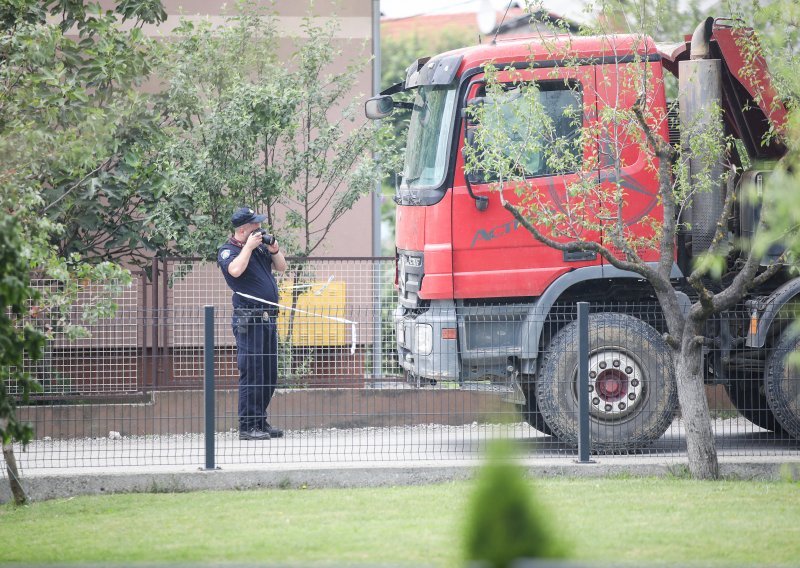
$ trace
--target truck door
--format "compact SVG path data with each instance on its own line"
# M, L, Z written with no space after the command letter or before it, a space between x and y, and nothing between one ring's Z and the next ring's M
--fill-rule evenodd
M658 247L653 245L654 228L664 220L659 198L658 181L658 162L653 156L638 127L630 128L630 111L643 91L645 95L644 108L645 117L656 135L669 140L667 112L661 61L618 62L595 66L596 78L598 115L605 118L596 123L597 138L600 149L599 173L603 196L607 200L602 206L606 212L604 216L604 244L620 259L625 255L615 247L609 236L621 210L626 242L635 244L636 251L643 260L652 262L659 259ZM622 207L618 209L617 196L622 198Z
M471 183L473 195L488 197L488 206L483 212L477 209L475 200L470 196L465 177L463 151L458 151L454 179L452 209L453 277L454 297L458 299L539 296L555 278L571 269L598 264L600 259L588 254L569 255L540 243L523 227L519 226L509 212L502 206L499 194L487 182ZM576 137L580 129L578 125L589 126L596 118L595 74L592 65L568 68L535 68L514 72L513 78L504 72L498 75L510 91L521 81L535 81L539 91L539 98L558 136ZM548 206L564 209L567 187L577 181L577 173L552 173L540 155L526 157L525 175L531 190L545 197ZM481 94L484 78L480 75L471 80L465 101ZM596 146L593 142L576 149L586 161L596 156ZM521 202L513 187L505 187L504 198L515 205ZM466 120L462 119L459 148L463 149L466 133ZM569 105L576 109L572 119L563 112ZM596 239L597 235L584 234L583 238Z

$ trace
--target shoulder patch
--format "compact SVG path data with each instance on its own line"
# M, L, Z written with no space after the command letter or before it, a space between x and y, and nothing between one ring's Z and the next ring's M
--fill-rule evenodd
M220 257L222 260L226 260L230 255L231 253L229 249L223 249L221 253L220 252Z

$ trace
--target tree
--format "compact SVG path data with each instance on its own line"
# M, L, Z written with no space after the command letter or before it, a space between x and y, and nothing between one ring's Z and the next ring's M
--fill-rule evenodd
M123 259L146 262L147 251L169 246L148 219L162 192L168 173L152 152L162 134L158 117L139 88L150 75L154 45L141 31L141 24L162 22L166 15L159 2L145 0L116 2L114 10L102 11L98 6L82 2L17 0L0 13L4 40L0 48L0 59L3 63L4 96L0 102L0 125L4 140L4 188L10 188L9 197L28 190L40 198L38 203L26 204L25 211L33 217L44 217L61 229L48 235L59 256L65 258L75 253L94 262ZM130 18L135 26L129 31L122 30L119 25ZM58 24L46 24L46 16L60 19Z
M344 72L335 73L331 67L342 54L341 48L335 46L334 39L339 25L336 19L316 26L310 15L304 19L303 28L306 36L292 58L298 71L292 74L292 80L299 93L292 129L286 132L281 141L285 151L282 167L287 186L280 203L286 210L286 227L298 235L297 260L291 270L291 309L288 326L289 350L294 335L295 311L300 295L314 275L310 271L304 260L320 249L331 229L355 204L361 197L373 191L376 180L383 177L381 168L386 166L374 160L375 153L387 148L391 131L385 126L366 121L361 114L364 94L353 97L352 91L368 62L365 57L349 62ZM297 364L293 353L289 367L294 368Z
M367 151L381 144L381 132L370 123L355 122L359 99L351 93L367 62L366 58L351 61L344 72L333 72L333 64L341 60L342 52L334 39L339 25L334 18L319 24L310 14L303 21L304 38L297 38L291 59L285 63L278 60L274 17L255 4L244 3L219 30L185 21L175 32L177 40L163 46L161 76L171 78L158 103L171 128L173 141L168 153L176 166L176 178L157 216L159 225L175 227L169 235L181 252L212 256L229 231L229 213L239 203L247 203L265 211L269 227L280 236L282 245L290 254L307 257L320 249L332 226L370 189L378 168ZM196 229L189 238L179 230L189 212L188 220Z
M103 12L98 7L72 1L11 0L0 7L0 175L0 212L2 264L0 335L0 434L8 467L14 468L13 441L28 442L33 434L30 426L17 421L14 406L40 387L23 371L25 361L40 357L44 334L32 329L32 311L51 313L53 326L68 337L87 333L69 312L82 283L89 281L107 284L91 302L84 304L83 316L89 320L113 314L113 292L131 280L128 272L105 259L119 258L126 245L129 252L143 240L131 233L141 227L135 220L145 218L137 207L139 190L160 176L152 171L137 169L153 117L135 89L149 67L146 43L139 28L141 24L159 22L166 17L160 3L153 0L122 0L111 11ZM44 276L59 283L41 296L28 283L31 275ZM115 24L130 18L136 26L129 32L120 32ZM25 498L17 493L17 472L8 474L17 500ZM47 23L47 16L61 18L57 24ZM75 39L67 37L66 31L77 34Z
M705 328L712 316L736 306L751 288L767 281L783 267L786 257L766 259L762 252L786 234L767 231L767 220L771 220L776 201L765 193L758 232L764 240L756 246L741 239L730 243L726 230L735 202L735 192L729 187L707 244L697 253L684 281L676 283L671 277L679 234L691 229L682 213L684 208L720 184L731 183L741 168L733 142L724 138L720 106L705 106L697 115L685 117L681 125L683 145L671 146L660 134L668 117L654 98L665 87L655 80L645 56L655 49L645 33L655 22L641 21L633 36L621 39L606 28L599 29L609 53L625 48L641 54L634 65L618 65L614 73L599 79L595 87L583 80L580 61L572 60L549 35L540 39L554 57L568 60L562 69L552 71L552 78L571 88L572 96L557 110L544 107L541 88L517 70L486 68L488 105L473 108L474 142L468 149L468 170L485 177L500 194L503 206L540 242L563 252L593 252L615 267L638 274L649 282L666 321L666 340L674 364L679 403L685 425L690 470L697 479L718 477L718 462L704 386L703 353ZM650 210L633 211L635 191L647 190L626 183L624 170L640 155L645 155L655 191ZM571 176L554 208L552 192L530 181L532 171ZM751 73L759 62L756 37L740 29L737 38L743 43ZM607 9L619 10L619 4L604 3L600 22L610 22ZM580 103L587 94L598 102L599 112ZM691 304L687 312L681 307L688 292Z
M335 47L334 38L339 26L337 20L331 19L320 25L315 25L311 17L307 15L302 26L306 37L295 53L293 60L297 68L292 80L299 92L293 129L282 138L285 153L283 167L288 190L281 203L287 208L286 220L287 226L300 232L298 256L307 257L319 249L334 224L363 196L373 190L375 179L380 177L379 165L373 161L369 152L382 146L382 129L362 118L356 124L356 116L361 117L363 94L353 97L352 91L368 62L366 58L351 61L344 72L335 73L331 66L342 53L341 48Z
M700 8L698 0L677 1L673 0L652 0L645 2L638 0L618 0L614 2L599 2L589 3L588 9L597 9L602 17L597 19L597 28L590 21L584 31L590 34L593 28L600 33L611 31L619 33L639 32L646 31L655 41L675 41L683 36L708 14Z
M173 177L153 218L181 255L196 254L214 259L217 248L230 232L230 214L239 203L268 208L272 230L277 230L274 207L287 184L280 166L280 139L294 127L293 120L299 94L288 73L278 62L274 18L246 5L216 30L208 23L196 24L186 20L174 31L173 40L161 46L159 76L168 78L167 86L158 94L156 103L169 131L169 142L164 151L174 166ZM281 245L291 250L296 246L281 235ZM187 224L194 229L189 235L185 229Z
M15 439L27 444L34 433L30 424L20 422L16 416L14 400L9 388L19 392L21 401L26 402L30 393L41 388L24 369L24 354L34 361L40 357L45 338L42 333L23 320L28 310L29 301L36 298L35 291L30 288L29 279L30 267L18 253L23 247L19 222L3 211L0 215L0 436L10 484L15 503L20 506L28 500L20 481L12 444Z

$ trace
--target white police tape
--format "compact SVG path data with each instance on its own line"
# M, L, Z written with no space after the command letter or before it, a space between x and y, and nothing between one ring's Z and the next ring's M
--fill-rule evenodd
M324 315L286 306L273 302L268 301L262 298L239 292L234 292L237 294L245 298L256 301L261 303L278 307L279 309L283 309L334 321L337 322L351 325L351 339L350 354L354 356L355 352L357 332L356 331L357 322L352 321L347 319Z
M302 284L289 287L288 289L302 289L304 290L312 288L317 288L313 292L314 295L318 296L322 294L328 287L334 279L334 277L332 274L328 279L325 284L321 285L317 283L313 284Z

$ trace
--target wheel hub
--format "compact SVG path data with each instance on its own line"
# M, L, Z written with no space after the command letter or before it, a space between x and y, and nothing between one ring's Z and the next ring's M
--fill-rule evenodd
M597 418L606 419L618 419L624 417L633 412L643 399L643 374L639 365L633 358L622 352L615 350L605 350L591 355L589 361L589 381L590 413Z
M595 389L599 396L605 401L614 402L618 401L624 397L625 393L628 389L628 377L622 372L616 369L608 369L600 372L595 382Z

